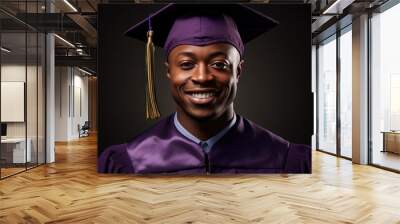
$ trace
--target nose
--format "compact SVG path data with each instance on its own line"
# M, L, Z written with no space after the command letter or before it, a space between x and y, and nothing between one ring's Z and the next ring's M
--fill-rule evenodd
M214 75L211 72L209 68L206 64L201 63L198 67L199 68L195 70L193 75L192 76L192 81L196 83L204 83L212 81L214 79Z

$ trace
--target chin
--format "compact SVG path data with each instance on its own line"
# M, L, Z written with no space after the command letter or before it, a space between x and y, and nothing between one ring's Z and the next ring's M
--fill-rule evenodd
M214 120L214 119L218 118L218 114L216 111L202 110L194 109L196 110L184 110L186 114L187 114L194 119L202 121L210 120Z

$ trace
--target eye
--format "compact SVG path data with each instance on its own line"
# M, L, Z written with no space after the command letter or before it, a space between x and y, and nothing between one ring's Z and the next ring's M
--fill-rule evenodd
M192 69L195 65L193 62L189 61L184 61L180 63L179 66L182 70L188 70Z
M227 62L221 61L215 61L217 62L213 62L210 66L216 69L221 70L228 70L229 68L229 64Z

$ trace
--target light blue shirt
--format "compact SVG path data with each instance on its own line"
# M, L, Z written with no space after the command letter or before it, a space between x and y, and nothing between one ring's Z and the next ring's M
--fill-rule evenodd
M215 135L204 142L193 135L181 125L177 117L177 113L175 113L174 118L174 124L177 130L183 135L189 139L197 144L199 144L206 153L208 153L217 142L233 127L236 121L236 115L234 114L233 118L230 122L228 126L227 126Z

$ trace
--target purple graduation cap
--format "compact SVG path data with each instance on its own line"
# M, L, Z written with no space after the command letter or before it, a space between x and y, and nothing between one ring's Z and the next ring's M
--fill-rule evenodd
M176 47L183 44L188 45L203 46L216 43L228 43L234 46L239 52L242 58L244 53L244 44L250 41L269 30L279 23L271 18L245 5L239 4L172 4L167 5L132 27L125 34L128 36L147 42L146 53L147 86L146 91L146 119L157 119L160 115L156 101L156 97L154 89L154 78L153 59L154 45L164 48L167 55Z

